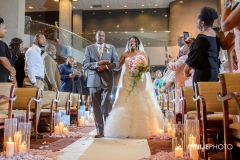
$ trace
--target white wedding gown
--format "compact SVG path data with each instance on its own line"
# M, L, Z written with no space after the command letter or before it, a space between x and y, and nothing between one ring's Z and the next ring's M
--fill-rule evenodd
M148 138L152 136L157 135L159 127L159 124L163 124L163 115L159 107L155 94L152 83L151 77L149 72L143 73L142 79L139 83L138 87L138 91L132 92L129 97L127 92L131 89L129 85L130 85L131 78L129 75L130 70L128 68L128 63L131 58L126 58L125 63L122 68L120 79L119 78L118 90L116 94L116 99L111 112L106 120L106 124L104 128L104 137L133 138Z

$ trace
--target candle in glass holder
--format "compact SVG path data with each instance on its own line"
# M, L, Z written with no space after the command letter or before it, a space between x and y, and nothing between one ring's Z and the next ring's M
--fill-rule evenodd
M164 134L164 130L163 129L159 129L159 134Z
M85 119L84 116L81 116L81 118L83 121L84 123Z
M15 152L18 152L18 148L20 145L22 140L22 136L21 132L16 132L14 135L14 148Z
M174 138L176 133L175 129L173 129L172 134L173 139Z
M196 144L196 137L194 137L191 133L189 137L189 142L187 143L192 144L192 143Z
M67 134L68 133L68 129L69 128L65 127L63 129L63 134Z
M62 134L64 125L62 121L59 123L59 133Z
M9 157L13 156L14 152L14 142L11 141L11 139L10 137L8 143L7 141L6 152L6 157Z
M172 128L170 128L172 127L168 128L168 136L172 136Z
M57 124L54 128L54 131L56 135L59 134L60 134L59 127Z
M177 156L183 157L183 151L182 147L179 146L175 148L175 157L179 157Z
M89 124L87 119L85 122L85 125L88 125Z
M79 125L82 125L83 123L83 119L81 117L79 120Z
M171 124L169 122L167 125L167 128L170 128L171 126Z
M27 151L27 147L24 141L19 147L19 152L22 153L26 152Z
M193 143L194 144L190 144L189 146L190 154L190 158L193 160L198 160L198 155L199 157L198 153L198 149L197 145Z

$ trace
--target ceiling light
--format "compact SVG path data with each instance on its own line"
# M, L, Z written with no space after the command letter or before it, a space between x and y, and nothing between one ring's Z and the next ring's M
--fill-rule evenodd
M95 14L94 11L93 14Z
M107 6L108 9L110 6Z
M74 10L76 7L73 7Z
M166 32L172 32L170 31L163 31Z
M116 26L119 27L119 25Z
M108 13L111 14L111 12Z
M158 6L156 3L155 6Z
M179 1L179 3L183 3L183 1Z
M78 2L78 0L71 0L74 2Z
M164 15L166 17L169 15Z
M111 34L111 32L108 33Z
M144 7L144 5L141 6Z
M129 33L127 31L124 33Z
M59 0L54 0L55 2L59 2Z
M125 8L128 6L124 5Z
M89 7L92 8L92 6Z
M142 13L144 12L143 10Z
M153 31L156 32L158 31Z
M33 7L31 6L29 6L29 9L33 9Z
M126 11L125 13L127 13Z
M142 27L141 30L144 30Z
M149 41L148 44L150 44Z

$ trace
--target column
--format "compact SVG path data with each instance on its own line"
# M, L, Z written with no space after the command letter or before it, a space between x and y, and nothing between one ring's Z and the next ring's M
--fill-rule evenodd
M82 33L82 10L73 10L73 33L74 33L78 34L78 33ZM83 45L84 43L82 38L80 38L77 36L73 36L73 46L74 48L79 50L82 51L85 49L85 45L84 47ZM80 34L79 35L79 36L83 36ZM84 48L82 48L83 46Z
M6 25L7 31L6 37L2 39L5 43L9 44L12 38L16 37L21 39L24 40L24 34L25 16L25 0L0 0L0 17L2 17L3 18Z

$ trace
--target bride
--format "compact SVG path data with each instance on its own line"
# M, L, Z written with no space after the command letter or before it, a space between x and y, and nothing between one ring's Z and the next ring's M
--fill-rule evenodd
M131 37L128 41L125 51L120 58L120 65L116 70L122 69L120 79L119 78L118 90L116 94L116 99L111 112L106 120L106 124L104 130L104 136L107 137L132 138L148 138L152 136L157 135L160 123L161 125L163 121L163 115L156 100L155 93L153 89L151 77L149 72L144 73L141 80L138 85L138 91L132 92L128 97L128 93L131 88L130 87L131 78L129 75L130 71L128 67L128 63L131 57L138 55L143 55L149 63L149 59L147 54L144 50L143 46L139 38L135 37Z

